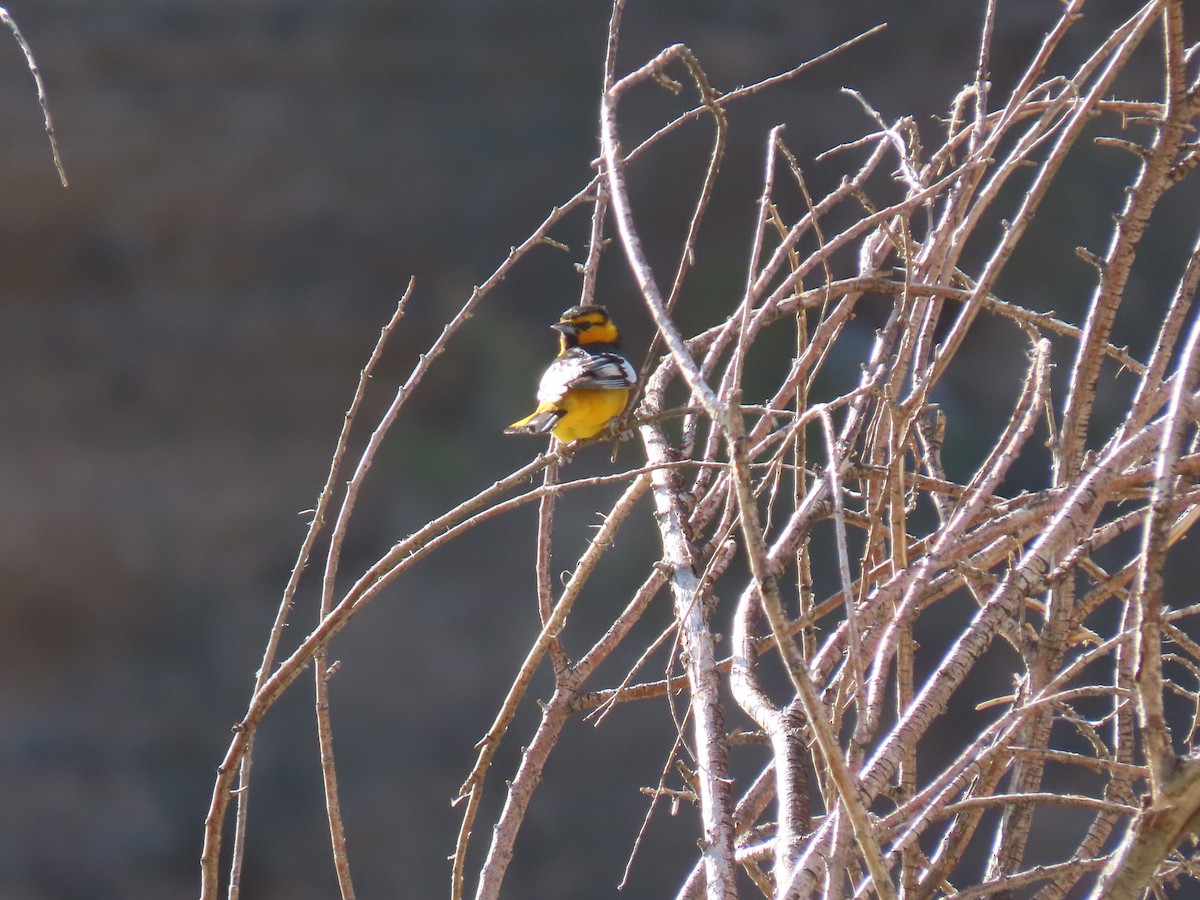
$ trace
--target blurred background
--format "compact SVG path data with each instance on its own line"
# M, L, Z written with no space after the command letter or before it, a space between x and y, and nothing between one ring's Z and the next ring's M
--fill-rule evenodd
M57 185L30 74L14 40L0 32L0 788L0 900L193 897L213 772L246 705L264 644L361 366L411 275L417 289L368 402L368 420L462 301L544 217L590 178L609 4L596 0L342 0L10 0L7 6L31 44L44 77L71 188ZM534 510L523 510L426 561L363 613L335 643L334 723L352 867L361 898L443 896L460 812L449 805L537 626L533 589ZM936 0L912 15L884 0L838 4L776 0L632 0L624 22L620 71L681 40L693 49L720 91L784 71L884 20L888 30L796 80L731 108L731 145L681 318L689 330L715 322L742 283L767 128L782 121L800 162L873 127L842 86L859 89L889 121L910 113L925 131L973 72L982 1ZM489 298L416 395L385 446L352 531L343 572L353 573L419 524L528 459L541 442L501 437L500 428L528 411L538 370L554 347L548 323L576 300L587 210L554 233L572 252L539 247ZM629 784L654 785L674 735L670 715L661 702L623 709L600 729L570 727L529 814L506 894L523 898L613 897L646 802ZM335 896L307 678L266 719L257 748L243 897L305 899ZM677 137L632 175L653 257L666 265L682 237L710 135L705 125ZM1044 233L1101 251L1130 161L1111 151L1055 195ZM694 860L695 814L655 815L624 896L669 895ZM1076 317L1094 278L1086 264L1054 263L1034 239L1007 284L1028 305ZM612 617L657 551L648 515L617 546L618 561L587 593L571 622L586 637ZM998 80L1022 63L1060 9L1056 0L1002 1L994 57ZM944 401L965 407L1005 397L1023 354L984 347ZM649 336L621 260L611 253L600 288L639 362ZM560 508L556 564L569 569L613 491L572 498ZM1148 303L1160 304L1194 235L1194 213L1184 226L1156 229L1162 272L1141 275ZM622 126L629 145L685 104L647 89ZM1071 46L1080 54L1135 4L1096 1ZM501 785L537 712L525 709L492 773ZM294 614L288 640L297 641L315 621L311 584ZM1150 100L1160 91L1153 60L1122 89ZM573 463L572 475L610 469L604 449ZM498 802L495 792L480 815L475 865ZM815 194L842 174L835 164L813 174ZM670 613L663 602L646 627L661 628Z

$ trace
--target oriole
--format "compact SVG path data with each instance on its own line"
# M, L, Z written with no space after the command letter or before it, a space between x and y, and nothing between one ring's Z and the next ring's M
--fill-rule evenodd
M542 374L537 394L539 405L532 414L505 428L505 434L551 434L564 443L592 437L604 430L623 410L637 378L634 368L619 347L619 333L604 307L594 305L582 305L567 309L551 327L560 333L559 353Z

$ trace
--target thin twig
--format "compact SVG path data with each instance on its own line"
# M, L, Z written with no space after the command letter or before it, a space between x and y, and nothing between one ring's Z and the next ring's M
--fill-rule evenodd
M53 162L63 188L68 187L68 180L60 154L53 122L41 74L30 47L16 23L7 10L0 6L0 21L7 26L17 42L25 58L27 67L34 80L39 104L43 115L45 132L49 141Z

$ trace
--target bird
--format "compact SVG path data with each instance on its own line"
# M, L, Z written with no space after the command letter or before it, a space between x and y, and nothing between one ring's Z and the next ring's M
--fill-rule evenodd
M551 328L559 332L559 353L542 374L537 393L538 406L532 414L513 423L504 430L505 434L551 434L561 442L566 443L588 439L602 432L624 409L637 378L634 368L620 348L618 329L603 306L586 304L566 309Z

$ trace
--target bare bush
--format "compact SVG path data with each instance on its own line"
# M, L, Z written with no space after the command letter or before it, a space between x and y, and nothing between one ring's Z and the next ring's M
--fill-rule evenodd
M1188 839L1200 808L1200 760L1191 754L1200 713L1200 645L1187 632L1200 605L1164 586L1166 561L1197 519L1200 322L1189 315L1200 275L1200 239L1178 273L1175 295L1136 300L1161 318L1148 355L1134 358L1117 326L1147 229L1161 202L1200 162L1195 136L1200 84L1190 75L1183 0L1153 0L1104 32L1080 64L1061 74L1060 49L1079 21L1084 1L1066 2L1005 92L991 85L990 52L996 2L984 12L976 73L953 101L935 142L910 119L888 122L860 97L869 133L802 164L779 127L764 135L761 192L743 288L719 323L696 335L682 334L671 312L685 288L729 129L724 111L743 97L804 74L809 64L744 89L718 93L689 49L672 45L627 75L614 69L623 2L614 5L600 115L600 174L547 218L469 298L404 381L340 493L355 399L251 698L220 770L206 827L203 898L217 897L221 838L231 797L245 803L254 734L265 712L314 661L326 791L342 896L353 895L340 822L327 702L325 652L330 639L402 572L476 524L525 503L540 503L538 578L542 624L462 788L463 823L454 858L452 897L464 896L471 834L490 835L475 896L498 897L526 810L566 721L646 698L679 697L680 736L652 798L697 804L699 857L679 897L835 897L1142 896L1178 881L1200 881ZM640 436L645 460L604 477L563 482L560 467L577 448L557 446L399 542L341 594L335 589L342 537L378 445L428 370L490 290L568 215L591 204L594 222L581 299L592 300L601 252L610 236L631 268L657 330L638 400L624 422ZM1003 293L1001 279L1058 177L1084 152L1130 153L1135 163L1105 249L1081 254L1096 273L1083 321L1069 322ZM677 129L709 143L709 162L676 265L659 272L644 255L627 171ZM559 644L571 610L617 532L650 504L663 552L602 638L575 662ZM557 496L601 481L628 483L561 590L551 584L549 548ZM547 664L555 679L492 829L477 820L491 763L538 668ZM1013 356L998 371L1020 370L1002 407L960 423L936 399L950 395L964 356L989 343ZM636 665L619 684L596 684L595 668L631 640L651 599L667 591L674 602L674 627L633 652L642 661L659 649L679 662L667 679L646 678ZM332 523L319 626L280 662L280 631L320 530ZM662 88L695 96L695 107L637 144L622 144L623 111ZM1047 863L1029 848L1035 817L1066 806L1088 819L1073 853ZM1160 96L1116 96L1130 60L1152 58L1162 71ZM771 353L782 378L748 398L743 374ZM833 190L812 196L805 169L835 166L844 174ZM944 462L944 438L971 427L975 455ZM756 779L733 778L730 757L765 760ZM239 878L244 806L238 816L231 894ZM984 869L964 865L969 845L988 847ZM363 373L364 386L404 303Z

